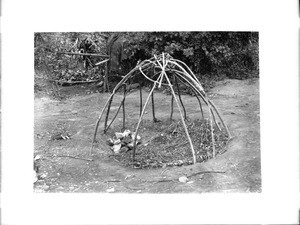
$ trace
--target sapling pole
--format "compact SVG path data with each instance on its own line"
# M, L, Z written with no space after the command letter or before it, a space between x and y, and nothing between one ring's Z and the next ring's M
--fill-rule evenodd
M113 91L114 94L124 83L125 82L126 82L129 77L129 75L131 76L135 70L134 68L133 70L128 73L116 86ZM112 97L108 104L108 107L105 119L104 128L104 133L106 133L107 122L110 110L111 105L113 98L114 97Z
M204 115L202 106L201 101L199 97L197 92L195 91L195 87L191 86L191 83L190 86L188 85L179 78L177 79L187 87L191 88L191 89L193 92L195 96L196 97L199 104L200 112L201 110L202 119L204 119Z
M138 121L137 127L136 127L134 140L133 147L133 160L135 160L136 144L137 137L140 124L142 119L145 112L146 107L148 103L153 91L154 91L157 82L155 82L145 102L144 106L142 110L142 112ZM161 75L160 75L158 79L157 80L159 79Z
M213 110L211 108L211 111L214 122L216 125L219 131L221 131L221 129L219 125L216 120Z
M173 61L169 61L181 69L182 70L178 72L182 72L185 76L187 80L188 78L193 84L198 89L200 93L203 92L204 94L204 90L202 86L199 81L198 81L196 77L195 76L195 80L192 75L191 75L181 66L176 62Z
M109 129L113 122L116 118L122 106L123 110L123 130L125 126L125 100L128 92L129 92L132 85L132 83L133 79L132 79L129 85L129 87L126 91L126 85L124 82L123 86L124 84L124 91L123 98L114 117L113 118L110 122L108 126L106 127L105 132Z
M212 111L209 104L208 105L209 117L210 123L211 133L212 145L213 153L213 157L214 159L216 155L215 146L215 142L213 130L212 115Z
M111 104L113 100L113 97L112 97L109 102L108 105L105 119L104 128L104 133L106 133L107 127L107 123L110 111Z
M186 121L187 118L186 111L183 103L181 97L179 85L177 79L176 75L175 77L174 75L175 80L175 84L177 89L178 94L180 103L181 103L184 113L184 117Z
M185 74L183 73L182 75L182 72L177 70L174 70L177 75L179 76L189 84L196 93L200 94L199 95L206 104L206 105L211 104L212 107L217 114L228 135L230 139L231 137L231 135L228 128L225 123L213 102L206 97L206 99L203 95L203 93L201 93L201 91L197 89L197 87L190 83L190 81L186 79L183 75Z
M195 165L196 163L196 158L194 149L189 133L185 123L185 120L181 111L181 108L179 103L177 99L171 83L169 79L166 74L166 76L165 76L171 90L172 94L174 97L176 103L179 110L179 111L181 118L183 126L189 142L190 144L191 149L193 157L193 161Z
M109 93L109 89L108 78L108 66L109 62L108 60L105 64L105 68L104 83L103 92L104 92L108 91Z
M113 97L115 93L124 82L126 82L129 77L136 71L137 67L136 67L130 71L127 75L123 77L121 81L117 84L113 90L113 91L109 98L106 102L97 120L95 128L94 135L90 150L90 156L92 153L93 145L96 139L97 132L101 119L106 108L108 104Z
M195 95L199 103L201 113L202 117L202 121L204 119L204 115L202 106L201 101L197 94L195 92Z
M171 122L173 117L174 103L174 97L172 94L171 97L172 95L171 100L171 109L170 116L170 120ZM173 75L173 82L174 84L175 75Z
M94 134L93 139L90 150L90 155L91 157L94 142L95 142L97 132L98 128L100 122L104 112L108 104L108 103L112 97L114 95L112 94L107 101L104 106L100 114L96 123L95 131Z
M67 52L57 52L57 54L60 54L73 55L89 56L102 57L109 58L109 55L98 54L92 53L83 53Z
M151 96L152 108L153 122L158 122L158 121L155 116L155 108L154 95L154 91L153 91ZM155 68L153 68L153 77L155 74ZM155 85L155 84L156 83L152 84Z
M151 99L152 104L152 108L153 122L157 122L157 120L155 116L155 107L154 96L154 92L152 92Z
M142 113L142 100L143 102L142 97L142 84L140 80L139 82L139 86L140 100L140 116Z
M124 95L122 103L123 115L123 132L125 128L125 105L126 91L126 82L124 85L124 91L123 95ZM130 91L130 86L129 89Z
M175 59L173 59L173 61L178 62L184 65L188 70L191 74L194 79L195 79L197 83L199 83L203 91L204 89L201 84L197 77L196 76L188 66L182 61Z
M105 132L109 129L113 122L116 118L120 110L123 105L123 103L125 99L124 97L121 103L118 108L116 113L112 120L110 122L108 126L104 129L104 133L107 133Z
M109 59L105 59L105 60L99 62L94 65L97 66L98 66L105 63L109 61Z
M229 137L229 139L232 137L230 132L227 126L219 113L218 110L212 101L208 99L208 101L214 109L218 116L221 121L222 125L224 126L227 133Z

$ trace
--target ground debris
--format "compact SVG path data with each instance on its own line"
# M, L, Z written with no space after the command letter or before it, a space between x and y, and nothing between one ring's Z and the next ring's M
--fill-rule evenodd
M138 146L141 142L141 138L140 135L136 135L135 132L131 132L130 130L126 130L123 132L115 132L114 137L112 138L107 139L106 143L110 146L111 146L111 150L116 154L118 154L122 152L126 152L130 150L134 147L134 143L135 137L136 136L136 143Z
M193 164L192 155L188 141L183 127L181 121L165 122L161 122L162 126L148 125L147 130L155 129L157 135L152 136L152 137L144 142L140 139L140 144L136 152L136 159L134 163L132 160L132 154L128 151L133 147L133 142L126 143L120 138L121 146L125 146L130 149L123 151L115 151L113 152L118 153L111 156L116 159L125 166L129 166L137 169L148 168L160 168L189 165ZM203 162L208 160L213 157L212 148L210 125L208 120L196 120L192 121L190 119L187 123L187 127L195 149L197 162ZM226 151L225 147L228 141L228 137L224 129L220 131L216 128L213 130L215 139L215 148L217 154L222 154Z

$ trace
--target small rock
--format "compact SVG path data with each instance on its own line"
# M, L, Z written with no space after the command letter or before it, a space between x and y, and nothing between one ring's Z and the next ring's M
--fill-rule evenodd
M112 138L109 138L106 142L109 146L113 146L114 144L114 142Z
M195 182L193 181L188 181L187 184L191 184Z
M44 192L45 191L49 190L50 186L46 185L44 185L43 188Z
M121 146L120 153L122 152L126 152L130 149L128 147L124 146L122 148Z
M34 159L34 160L38 160L42 157L40 155L36 155Z
M134 131L131 135L133 142L134 140L136 135ZM142 138L138 135L137 134L136 140L140 140Z
M132 140L130 136L127 136L123 138L122 141L124 144L127 144L131 142Z
M124 136L124 134L119 132L116 132L115 135L116 139L122 139Z
M38 178L35 170L33 170L33 183L36 183L38 180Z
M126 181L128 178L135 177L135 175L127 175L125 178Z
M39 176L41 179L45 179L47 175L48 174L42 174Z
M95 86L100 87L103 85L103 81L101 81Z
M128 142L127 147L130 149L132 149L134 145L133 146L133 142L129 143Z
M121 143L121 140L119 139L115 140L112 141L114 141L114 145L117 145Z
M200 174L198 177L199 179L203 179L204 175L205 174Z
M179 178L179 182L186 183L188 180L189 179L185 176L183 176Z
M120 153L121 146L121 142L120 144L114 145L112 148L112 149L114 152L115 153Z
M178 164L177 162L178 166L182 166L183 164L183 160L178 160Z
M124 131L123 134L124 137L128 137L130 135L131 131L127 129L127 130Z
M115 192L115 188L113 187L108 189L107 188L106 192L111 193Z

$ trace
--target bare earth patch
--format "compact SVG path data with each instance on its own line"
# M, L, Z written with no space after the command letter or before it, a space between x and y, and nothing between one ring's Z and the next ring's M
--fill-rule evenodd
M82 88L81 86L63 87L60 94L70 96L61 100L50 99L47 95L37 93L35 100L35 130L34 137L35 145L34 154L40 156L38 160L40 179L34 184L35 192L97 192L130 193L193 193L216 192L261 192L260 135L259 94L259 79L243 80L232 80L228 79L217 83L216 87L210 91L209 95L220 111L234 137L229 143L225 152L214 158L192 165L174 166L160 165L156 159L157 166L150 166L142 169L128 165L129 160L124 161L118 156L113 155L105 140L114 132L120 131L122 122L122 112L118 117L108 133L103 135L101 123L97 138L98 142L92 153L93 161L89 161L90 157L89 152L92 140L96 120L109 94L99 94L93 86ZM163 128L169 125L170 108L171 96L158 92L155 95L157 111L155 116L163 122L153 124L150 104L145 115L145 123L140 134L143 140L159 135ZM126 124L129 128L138 121L139 111L138 91L133 90L126 100L126 109L127 119ZM199 110L195 108L198 99L184 94L183 99L190 120L195 121L200 118ZM154 148L167 147L163 135L161 140L157 139L152 144L153 148L137 148L137 154L145 154L146 150L155 153ZM112 106L112 112L116 111L122 98L121 94L115 96ZM175 110L173 123L180 122L179 112ZM183 152L189 152L189 145L181 147ZM186 177L185 183L178 181L181 177ZM148 90L144 89L143 97L146 98ZM170 155L179 142L175 142ZM176 161L187 157L183 157L171 159ZM184 142L184 137L183 139L175 139ZM172 145L169 139L168 145ZM132 155L129 150L128 156Z

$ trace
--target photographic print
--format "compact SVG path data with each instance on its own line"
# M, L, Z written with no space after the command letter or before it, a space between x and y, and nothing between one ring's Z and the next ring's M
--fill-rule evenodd
M172 32L62 32L34 33L34 134L33 183L35 192L92 193L261 193L260 113L259 94L259 33L255 31L239 32L187 32Z

